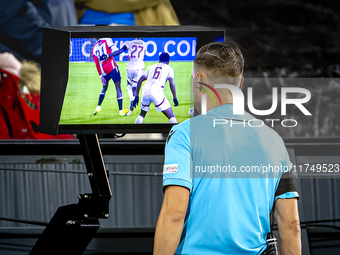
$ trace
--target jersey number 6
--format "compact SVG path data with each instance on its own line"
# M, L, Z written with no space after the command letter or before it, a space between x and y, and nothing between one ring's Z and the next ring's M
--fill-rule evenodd
M153 78L154 79L158 79L160 75L162 68L163 67L156 67L155 72Z

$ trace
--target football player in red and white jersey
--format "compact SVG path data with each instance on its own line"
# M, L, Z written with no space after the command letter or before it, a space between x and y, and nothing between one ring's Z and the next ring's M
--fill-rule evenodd
M168 53L162 53L159 57L159 63L153 65L147 68L147 69L141 77L138 82L136 90L134 94L135 98L133 102L133 106L136 107L139 101L139 93L142 83L142 82L146 80L146 82L142 89L141 108L141 112L134 123L141 124L150 108L150 104L153 103L155 106L157 111L162 113L169 119L170 123L177 123L177 120L173 112L170 104L164 93L164 86L169 79L170 89L172 93L174 105L175 107L179 105L176 95L176 92L174 80L174 70L169 65L170 57Z
M118 66L114 60L114 56L120 54L114 49L117 49L113 42L111 38L101 38L95 44L92 51L93 57L98 73L100 76L103 86L103 88L99 96L98 106L95 108L94 115L98 114L101 109L101 105L104 99L106 92L108 88L108 83L111 78L115 85L117 93L117 99L119 111L119 115L123 116L127 113L123 111L123 97L121 89L121 78Z

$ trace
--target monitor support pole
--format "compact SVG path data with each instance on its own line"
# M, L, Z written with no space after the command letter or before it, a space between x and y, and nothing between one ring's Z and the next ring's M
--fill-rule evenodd
M91 187L92 193L82 194L78 195L79 203L59 207L32 249L29 255L44 254L68 254L79 255L83 253L100 226L98 219L105 219L109 217L109 201L112 195L111 190L109 185L108 174L105 167L97 135L95 134L87 134L83 135L78 135L83 154L86 167Z

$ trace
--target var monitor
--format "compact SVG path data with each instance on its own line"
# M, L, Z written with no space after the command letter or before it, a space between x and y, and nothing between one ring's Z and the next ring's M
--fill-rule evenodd
M207 43L215 41L224 41L224 31L213 30L199 27L122 27L93 26L85 27L43 28L42 82L41 91L40 132L51 134L64 133L71 133L84 134L88 133L143 132L168 132L173 125L190 118L189 111L193 105L191 101L191 80L194 59L199 48Z

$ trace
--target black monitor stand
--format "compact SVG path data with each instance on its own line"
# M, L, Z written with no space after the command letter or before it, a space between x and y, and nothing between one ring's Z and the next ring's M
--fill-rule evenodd
M98 219L105 219L109 217L109 201L112 195L111 190L109 185L108 174L105 167L97 135L95 134L86 134L84 135L78 135L83 154L86 167L92 191L90 194L80 194L78 203L59 207L32 249L29 255L44 254L71 254L75 255L83 253L100 226Z

